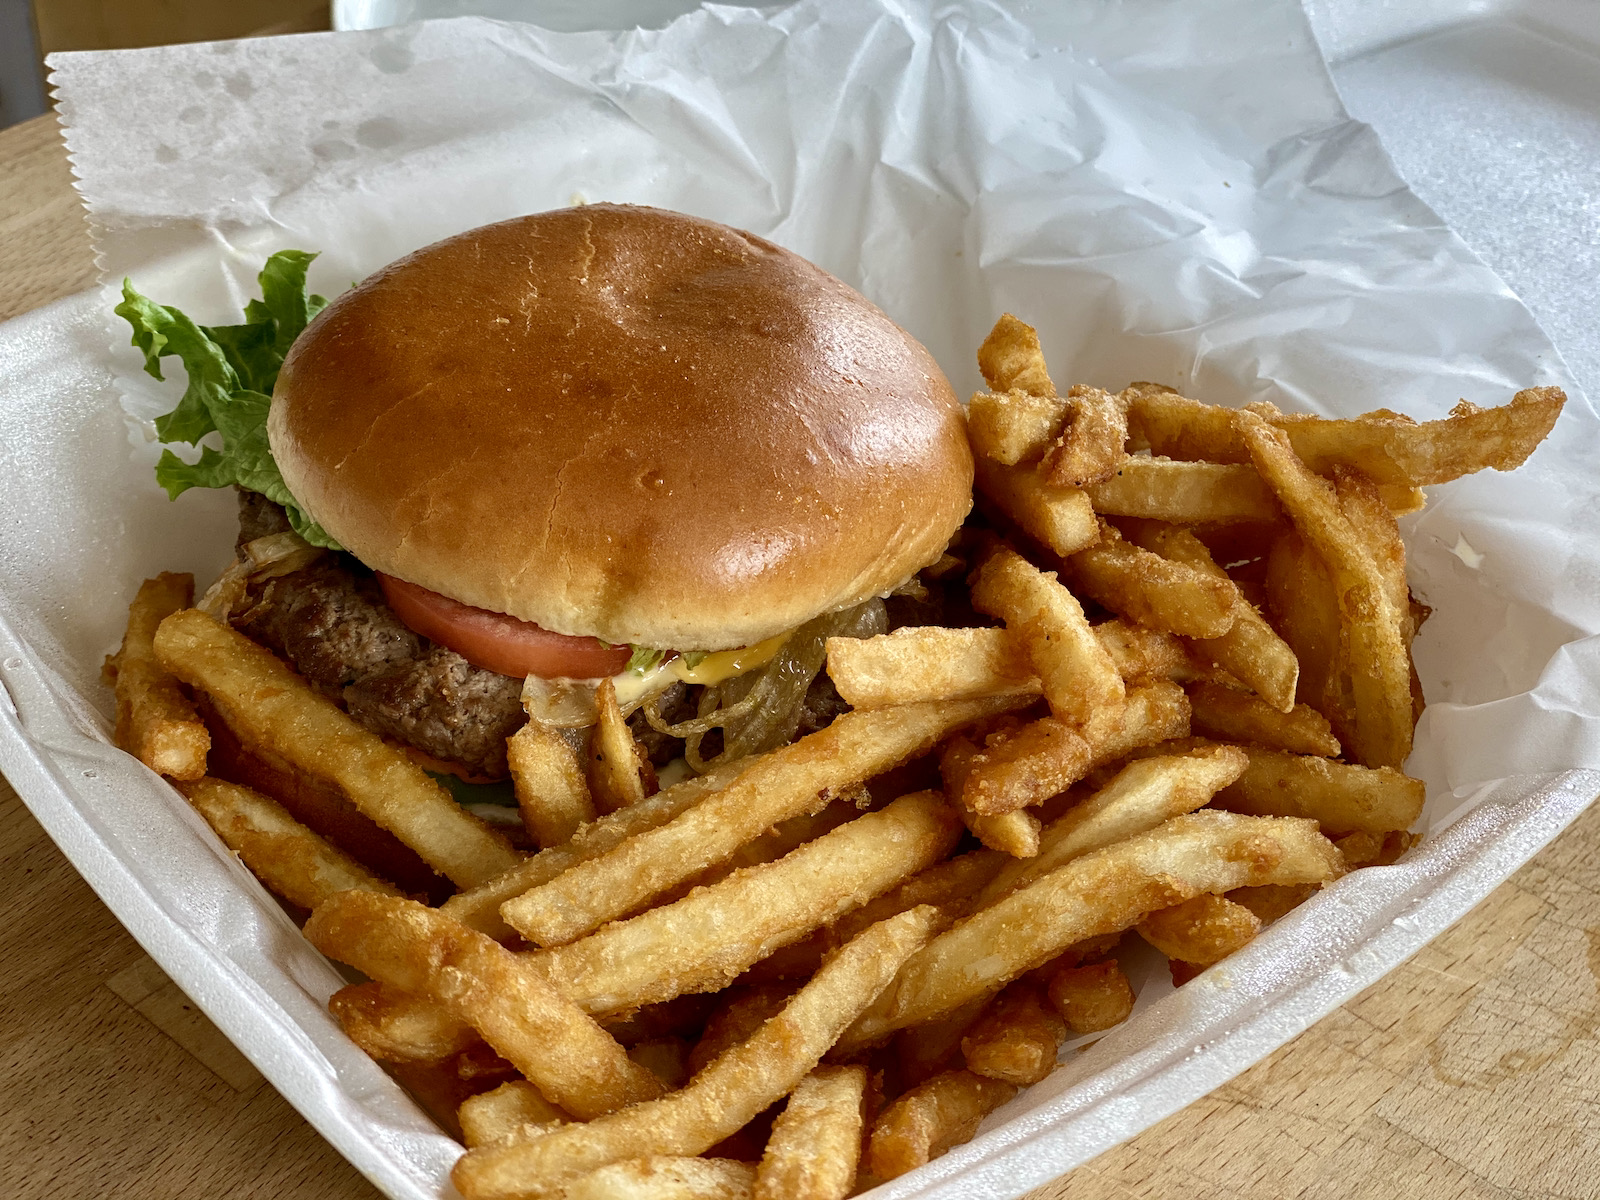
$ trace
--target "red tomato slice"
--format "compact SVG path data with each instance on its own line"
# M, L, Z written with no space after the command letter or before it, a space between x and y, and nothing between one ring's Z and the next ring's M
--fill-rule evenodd
M420 586L378 572L377 577L388 602L400 620L417 633L455 651L478 667L508 676L519 677L534 674L547 678L596 678L614 675L625 669L631 653L628 647L610 647L595 638L562 635L514 617L470 606Z

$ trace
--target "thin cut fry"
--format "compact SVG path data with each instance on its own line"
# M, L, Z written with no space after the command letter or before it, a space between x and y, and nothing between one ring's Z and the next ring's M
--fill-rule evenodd
M1075 942L1131 927L1147 913L1202 893L1273 883L1323 882L1343 872L1344 861L1311 821L1248 817L1208 810L1175 817L1157 828L1076 859L977 912L933 940L908 963L894 983L845 1036L846 1047L871 1044L895 1030L942 1015L1044 963Z
M630 1061L620 1045L572 1002L561 995L529 964L491 939L413 901L354 891L339 894L318 907L304 928L305 936L320 950L386 984L434 998L480 1031L487 1043L538 1086L546 1096L579 1119L590 1119L660 1094L661 1085L650 1072Z
M1328 831L1380 833L1407 829L1419 818L1425 797L1425 784L1389 767L1371 768L1252 747L1249 751L1250 763L1241 777L1215 797L1216 806L1247 814L1306 817L1316 820Z
M754 1200L843 1200L853 1191L862 1144L866 1070L862 1066L818 1067L799 1083L775 1121L755 1177Z
M961 1039L986 1010L992 999L988 997L979 997L940 1018L909 1027L896 1034L887 1052L898 1067L899 1081L902 1089L917 1085L934 1076L960 1066Z
M262 747L301 770L337 784L359 810L413 848L430 866L465 888L485 881L515 864L519 857L502 836L461 808L406 755L360 725L261 646L195 609L167 616L155 636L155 650L162 664L184 682L207 693L226 723L248 747Z
M1056 1068L1059 1048L1067 1037L1067 1026L1057 1011L1050 1007L1039 983L1025 977L1005 987L961 1040L961 1049L967 1069L982 1076L1024 1086L1041 1081Z
M741 870L676 902L609 925L587 937L539 956L539 967L548 980L587 1011L601 1016L685 994L722 988L769 952L796 940L946 857L957 843L962 825L937 791L901 797L882 810L865 814L798 848L776 862ZM520 900L512 900L502 910L514 927L520 927Z
M461 1104L457 1114L467 1147L487 1145L525 1133L526 1128L568 1123L571 1119L566 1112L546 1099L536 1086L526 1080L512 1080L492 1090L469 1098Z
M1128 1018L1134 1003L1134 994L1127 978L1116 961L1107 960L1097 963L1063 967L1050 978L1049 997L1073 1034L1081 1036L1111 1028Z
M971 1139L985 1116L1016 1095L1015 1085L980 1076L968 1071L953 1071L930 1079L897 1098L875 1122L868 1149L868 1169L875 1178L891 1179L920 1167L953 1147Z
M398 897L402 893L297 821L275 801L253 790L210 777L177 785L193 806L202 814L221 839L269 889L302 908L311 909L339 891L360 888Z
M1047 372L1044 358L1036 331L1010 313L1003 313L978 349L979 368L990 388L1001 392L1018 389L1040 396L1055 396L1055 388Z
M597 808L603 812L612 812L641 802L647 794L646 783L647 775L653 786L653 771L636 743L617 702L614 682L607 678L600 685L596 694L597 715L588 755L590 788Z
M1084 486L1110 479L1127 459L1125 444L1127 436L1126 412L1121 398L1085 385L1075 385L1067 392L1072 414L1057 443L1048 452L1044 467L1049 482L1056 486Z
M969 829L986 847L1016 858L1029 858L1038 853L1040 824L1037 817L1022 809L995 814L981 814L955 801L955 806ZM946 795L957 798L962 795L980 751L970 739L959 737L951 740L942 754L940 768Z
M519 808L527 830L541 847L559 846L569 841L579 826L595 820L596 813L577 753L558 730L531 720L507 741L508 761Z
M1275 539L1268 556L1265 583L1265 601L1277 631L1291 648L1300 668L1296 691L1297 698L1329 719L1335 731L1348 728L1352 722L1339 662L1341 636L1338 599L1326 568L1298 534L1290 530Z
M881 773L929 749L949 731L1019 704L1015 699L931 703L846 713L824 729L756 759L730 786L706 798L664 826L634 836L603 855L574 866L556 879L524 895L517 903L519 927L532 940L547 947L573 941L715 865L777 822L823 807L834 792Z
M1099 533L1091 501L1082 489L1053 486L1044 475L1042 463L1006 467L978 454L974 463L977 490L1028 535L1058 555L1067 556L1094 544Z
M1073 727L1047 716L1006 734L992 735L984 747L970 757L956 803L964 810L980 816L998 816L1037 804L1061 792L1082 777L1089 768L1093 755L1090 745Z
M1202 895L1148 915L1135 927L1142 938L1171 959L1202 967L1216 963L1249 943L1260 930L1262 923L1248 908L1217 895Z
M176 679L158 662L152 641L163 618L188 606L193 599L193 575L164 573L143 583L130 606L128 626L119 652L106 660L105 679L114 686L118 706L114 742L156 772L174 779L195 780L205 776L210 737L191 700L184 694Z
M1149 628L1196 638L1217 638L1228 632L1234 622L1239 590L1232 583L1142 549L1123 539L1114 527L1102 522L1097 544L1073 556L1069 565L1074 587L1108 609Z
M739 986L722 993L723 1001L707 1020L701 1036L689 1053L687 1067L691 1078L728 1050L752 1036L758 1029L785 1007L797 988L793 984L768 983L754 986Z
M925 943L936 917L932 909L919 908L880 923L848 944L782 1010L749 1039L720 1056L677 1092L582 1125L567 1126L534 1138L472 1150L457 1163L451 1178L467 1200L556 1197L573 1178L613 1162L643 1155L696 1155L737 1131L770 1104L796 1088L853 1019L887 986L906 959Z
M1002 547L985 561L972 585L973 606L1004 620L1023 640L1055 717L1082 727L1087 737L1102 727L1116 727L1125 703L1125 687L1113 661L1087 624L1079 601L1051 575L1037 569L1011 549Z
M329 998L329 1009L348 1037L372 1058L393 1062L439 1062L482 1042L481 1035L443 1006L427 997L371 981L342 988Z
M747 1163L728 1158L710 1159L687 1156L654 1156L613 1163L571 1182L561 1193L562 1200L750 1200L756 1170Z
M1401 614L1397 612L1379 570L1326 483L1310 472L1294 454L1285 435L1251 412L1241 411L1234 418L1262 476L1278 495L1297 530L1328 568L1339 602L1354 713L1354 730L1340 738L1349 753L1366 766L1400 767L1410 752L1412 734L1409 654L1401 634Z
M1040 395L1018 388L1009 391L975 394L968 403L967 418L969 436L976 454L1008 466L1038 460L1060 435L1070 412L1068 401L1053 394Z
M1340 752L1340 743L1333 735L1326 718L1307 705L1297 704L1287 714L1256 697L1226 686L1202 681L1188 685L1192 711L1191 723L1196 734L1227 741L1252 743L1292 753L1336 758Z
M1135 456L1124 459L1114 475L1086 488L1096 512L1107 515L1153 519L1181 525L1212 522L1252 521L1273 523L1282 517L1276 499L1249 464L1227 464Z

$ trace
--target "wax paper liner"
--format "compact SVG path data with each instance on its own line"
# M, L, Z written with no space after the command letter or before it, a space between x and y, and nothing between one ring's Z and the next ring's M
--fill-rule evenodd
M109 282L132 273L143 290L210 323L232 319L264 254L288 244L322 251L312 284L330 294L407 249L480 222L588 198L658 203L735 223L780 241L852 282L924 340L961 391L978 385L971 353L995 315L1008 308L1038 326L1057 379L1109 385L1154 378L1208 398L1351 414L1380 405L1437 417L1458 398L1500 404L1519 386L1571 381L1520 303L1398 181L1370 131L1344 117L1297 8L1249 1L1055 6L1044 10L880 3L806 3L772 13L709 7L654 32L559 34L469 19L374 32L52 58L68 141ZM1085 1159L1230 1077L1409 955L1546 843L1600 788L1596 496L1584 452L1595 443L1595 413L1576 393L1554 435L1522 471L1447 484L1407 527L1413 586L1436 611L1416 649L1429 700L1411 769L1429 783L1425 842L1397 866L1356 872L1181 992L1149 982L1135 1017L991 1118L977 1141L884 1188L884 1195L1010 1196ZM322 1005L339 980L170 789L105 743L108 696L96 679L138 580L163 568L215 573L232 544L231 497L191 493L172 506L154 486L148 422L175 394L139 372L107 289L8 324L3 334L4 571L0 668L14 711L0 714L0 765L69 856L156 959L349 1159L393 1196L449 1195L444 1171L457 1152L378 1069L345 1042Z

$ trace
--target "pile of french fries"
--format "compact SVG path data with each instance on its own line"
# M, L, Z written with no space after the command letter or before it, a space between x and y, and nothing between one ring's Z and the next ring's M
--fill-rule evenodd
M1032 329L1006 315L979 351L989 390L969 406L981 511L923 583L960 594L985 625L916 627L828 644L827 670L852 711L793 744L660 789L607 686L588 751L533 723L511 739L510 762L531 855L459 805L402 750L364 729L266 650L195 607L189 579L166 574L140 588L122 649L106 665L118 697L117 742L175 784L260 880L304 916L307 939L367 978L334 994L329 1008L354 1041L388 1066L468 1147L453 1177L466 1198L699 1196L833 1200L914 1169L972 1136L985 1116L1055 1068L1065 1039L1114 1027L1136 999L1118 958L1135 936L1167 956L1179 985L1247 944L1269 923L1351 868L1391 863L1410 846L1424 788L1402 771L1422 702L1409 645L1427 611L1410 596L1396 516L1420 506L1422 486L1523 461L1548 431L1565 399L1555 388L1523 391L1508 405L1420 425L1386 411L1347 421L1209 406L1152 385L1056 392ZM349 805L347 817L396 837L456 890L429 908L328 836L293 786L274 798L207 772L213 735L224 735L283 779L305 780Z

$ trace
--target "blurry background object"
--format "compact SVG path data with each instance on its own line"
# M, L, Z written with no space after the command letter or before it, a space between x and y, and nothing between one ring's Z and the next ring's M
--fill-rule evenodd
M329 0L0 0L0 127L10 126L46 111L43 56L57 50L102 50L332 29Z
M635 27L660 28L676 17L700 8L700 0L331 0L333 27L342 30L380 28L419 20L474 15L502 20L531 22L553 30L570 32Z

